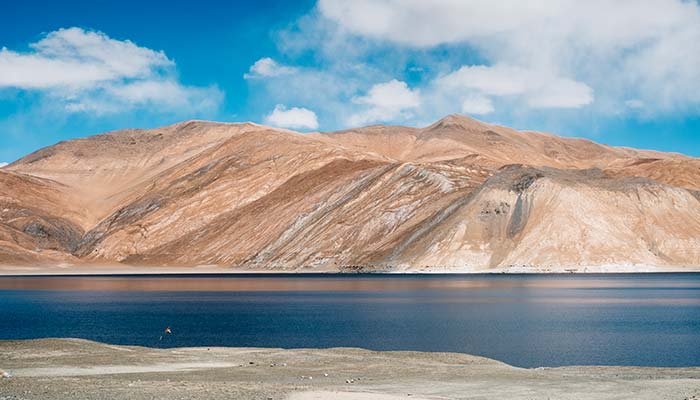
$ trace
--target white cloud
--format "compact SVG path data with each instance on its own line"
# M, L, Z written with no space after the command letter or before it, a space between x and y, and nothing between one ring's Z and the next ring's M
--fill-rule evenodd
M527 103L530 107L538 109L541 108L578 108L592 103L594 99L592 89L584 83L575 81L565 78L556 77L548 80L540 87L536 90L527 94Z
M492 101L487 97L480 95L470 95L463 100L461 109L463 113L475 115L483 115L491 113L495 111Z
M604 0L592 2L582 2L575 0L539 0L527 2L516 0L503 0L496 3L477 0L437 0L429 2L418 0L358 0L351 2L340 0L319 0L319 9L324 16L336 22L353 33L417 47L431 47L439 44L478 41L501 36L509 47L518 39L513 34L519 33L528 39L535 35L545 35L553 38L557 35L576 36L580 42L585 42L594 47L620 47L663 36L673 32L673 24L681 23L680 28L686 27L695 20L698 6L692 2L669 0L651 0L640 3L632 0ZM546 47L546 43L531 43L526 46L539 44ZM567 41L575 39L564 37Z
M319 125L316 114L312 111L306 108L294 107L287 109L285 105L278 104L270 114L265 117L265 123L273 126L296 129L317 129Z
M360 63L342 62L334 57L331 61L320 66L290 67L295 71L288 74L246 80L255 96L251 96L251 106L260 113L266 113L277 104L302 104L316 113L323 116L323 123L328 128L336 128L346 126L348 116L365 106L352 103L352 98L365 91L375 82L383 82L391 79L384 70L380 69L369 63Z
M351 115L348 121L348 125L355 126L377 121L390 121L402 116L406 116L406 111L416 108L421 104L421 99L419 90L413 90L408 87L406 83L394 79L388 82L376 84L372 86L366 95L353 98L354 103L366 106L363 111Z
M429 47L445 43L460 42L470 38L524 27L526 23L536 21L551 8L542 1L524 3L517 0L501 1L497 3L474 0L436 0L428 2L417 0L357 0L350 2L339 0L320 0L318 5L322 14L354 33L418 47Z
M80 28L69 28L52 32L38 42L30 44L31 52L19 53L3 48L0 52L0 86L8 86L26 89L46 88L66 86L81 87L107 81L124 78L146 78L154 75L159 68L170 67L175 64L162 53L138 46L128 40L124 41L115 40L100 32L86 31Z
M589 104L593 101L593 90L584 83L550 75L541 71L501 64L493 66L463 66L458 70L437 79L436 84L439 90L457 92L461 91L468 92L476 91L482 96L518 96L523 98L526 104L533 108L577 108Z
M419 0L319 0L318 11L325 19L333 22L350 34L409 49L423 49L445 44L473 48L484 60L482 72L470 66L472 75L487 75L487 82L479 83L477 77L469 84L492 96L521 95L526 105L536 108L563 107L572 108L592 103L594 92L599 113L616 112L627 99L634 98L644 103L647 111L665 112L684 111L697 112L700 108L700 4L696 1L668 0L609 0L591 1L565 0L505 1L491 2L476 0L438 0L427 2ZM506 66L524 71L537 78L539 89L529 89L531 85L526 80L504 75L498 75L491 69Z
M519 95L525 93L534 86L540 86L540 84L534 83L530 80L528 75L533 74L521 68L504 65L488 66L478 65L476 66L464 66L455 71L437 79L436 83L443 88L449 90L477 90L487 95L498 96L506 96Z
M68 96L64 97L65 108L72 112L94 112L100 114L115 113L130 109L149 106L155 106L170 110L193 110L198 111L215 110L223 100L223 95L216 87L206 87L184 86L173 80L141 80L133 82L101 85L100 89L91 91L88 95Z
M10 165L6 162L0 162L0 168L4 167L8 165Z
M223 94L215 87L195 87L182 85L177 79L174 72L175 63L162 52L140 47L128 40L120 41L109 37L101 32L87 31L80 28L68 28L51 32L38 42L30 44L30 52L16 52L3 47L0 51L0 88L5 87L39 91L62 103L68 112L85 112L110 113L124 111L136 106L155 105L164 110L205 111L215 109L222 100Z
M244 78L248 79L270 77L292 74L298 69L278 64L274 59L267 57L258 60L251 66L248 73L244 74Z

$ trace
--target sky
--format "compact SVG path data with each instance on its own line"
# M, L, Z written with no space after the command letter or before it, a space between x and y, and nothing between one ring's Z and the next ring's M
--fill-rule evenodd
M59 141L122 128L152 128L193 118L230 122L250 121L302 131L329 131L378 123L423 127L449 114L464 114L490 123L590 139L607 144L678 152L700 157L700 2L691 0L534 0L530 1L406 0L197 1L27 1L6 3L0 13L0 165Z

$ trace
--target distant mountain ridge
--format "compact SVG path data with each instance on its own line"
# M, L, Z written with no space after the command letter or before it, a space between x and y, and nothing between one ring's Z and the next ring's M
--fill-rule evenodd
M491 125L462 115L450 115L425 128L378 125L335 132L306 134L249 123L184 122L150 130L128 129L63 142L36 151L0 170L0 264L62 263L77 264L120 263L132 265L217 265L250 270L317 271L541 271L676 270L700 270L700 159L670 153L605 146L595 142Z

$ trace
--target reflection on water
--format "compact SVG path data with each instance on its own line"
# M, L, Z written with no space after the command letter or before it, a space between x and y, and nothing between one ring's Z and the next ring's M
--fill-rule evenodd
M349 346L383 350L457 351L486 356L520 366L547 366L581 364L680 366L700 366L700 274L554 275L261 275L18 277L0 277L0 339L47 337L80 337L113 343L153 346L210 346L317 347ZM173 326L174 334L162 342L157 340L164 326Z
M486 288L581 289L625 288L642 289L670 289L677 288L700 289L700 279L669 280L667 276L681 276L685 274L607 275L388 275L381 274L357 275L307 274L303 275L275 274L247 274L243 275L221 274L199 275L129 275L107 276L57 276L53 277L35 276L0 277L0 289L55 290L158 291L235 291L239 292L256 291L373 291L380 290L387 291L421 289L482 289ZM623 279L631 275L636 279Z

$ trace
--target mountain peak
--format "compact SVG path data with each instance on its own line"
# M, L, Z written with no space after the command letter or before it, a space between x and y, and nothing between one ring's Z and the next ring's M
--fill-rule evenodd
M449 114L426 128L428 130L440 128L457 128L466 129L478 127L482 127L483 128L487 126L487 124L469 116L461 114Z

